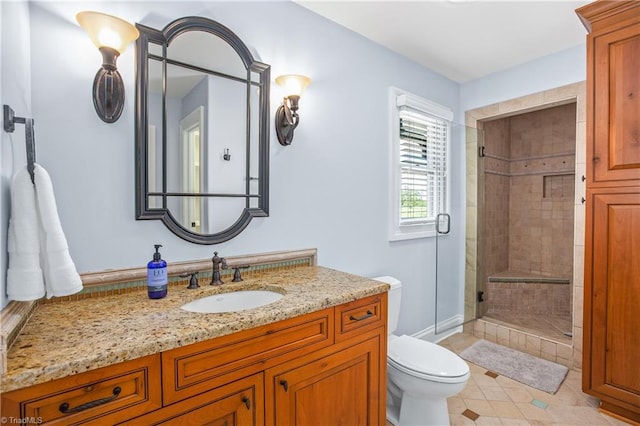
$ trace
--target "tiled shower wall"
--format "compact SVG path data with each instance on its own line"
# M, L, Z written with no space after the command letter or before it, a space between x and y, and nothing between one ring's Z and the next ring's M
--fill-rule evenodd
M506 118L484 122L485 137L484 180L484 233L478 238L483 246L484 272L483 282L487 283L487 277L495 273L509 270L510 200L510 183L509 168L510 148L510 120Z
M570 319L571 311L571 287L568 281L560 280L551 282L538 278L514 278L492 277L485 285L487 296L487 314L516 313L523 315L529 314L561 316ZM497 316L503 321L503 317Z
M575 163L576 103L559 106L485 122L483 127L485 134L485 180L484 185L485 207L485 244L484 257L487 276L508 270L550 277L570 278L573 271L573 231Z
M575 175L576 103L560 106L511 117L511 145L510 232L510 269L549 276L570 278L573 271L574 185Z

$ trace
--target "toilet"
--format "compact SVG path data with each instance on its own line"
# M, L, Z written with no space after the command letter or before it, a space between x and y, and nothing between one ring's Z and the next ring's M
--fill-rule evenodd
M450 425L446 399L462 391L470 376L469 366L459 356L445 348L430 342L406 335L397 336L393 334L397 327L400 309L401 293L401 282L394 277L384 276L373 279L387 283L391 286L388 297L387 412L387 419L396 426L439 425L437 426Z

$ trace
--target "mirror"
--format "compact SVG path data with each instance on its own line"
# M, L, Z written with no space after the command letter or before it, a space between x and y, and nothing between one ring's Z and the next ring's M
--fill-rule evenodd
M140 36L136 43L136 219L161 219L171 231L185 240L202 244L215 244L229 240L244 230L253 217L268 217L269 105L270 66L255 60L246 46L233 32L219 23L203 17L187 17L173 21L161 31L136 23Z

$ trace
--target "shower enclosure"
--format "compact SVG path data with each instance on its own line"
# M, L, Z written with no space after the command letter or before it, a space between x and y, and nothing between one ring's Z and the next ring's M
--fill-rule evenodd
M569 367L581 365L582 308L584 233L584 207L580 200L585 187L581 177L585 172L585 84L581 82L467 111L464 125L457 130L463 134L461 140L466 148L466 197L465 230L464 286L458 289L457 320L452 315L451 281L445 277L452 259L438 259L436 270L436 335L446 332L456 325L477 336ZM448 244L447 235L437 236L435 244ZM458 220L451 223L452 232L460 232Z
M573 368L582 368L582 358L585 221L584 200L586 163L586 82L578 82L465 111L465 124L469 130L465 138L466 154L465 158L466 180L464 318L477 318L465 327L465 331L487 340Z
M562 105L483 122L484 144L479 154L483 163L483 184L479 187L483 200L483 220L482 234L478 240L482 248L482 279L485 303L481 304L480 315L560 341L569 341L572 333L572 288L574 233L576 103Z

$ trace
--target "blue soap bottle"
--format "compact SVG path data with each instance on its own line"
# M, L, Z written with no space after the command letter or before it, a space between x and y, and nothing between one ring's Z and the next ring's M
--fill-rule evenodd
M158 250L163 245L154 245L156 251L153 255L153 260L147 264L147 271L148 297L151 299L158 299L166 297L167 293L167 285L168 281L167 270L167 262L161 259L161 255Z

